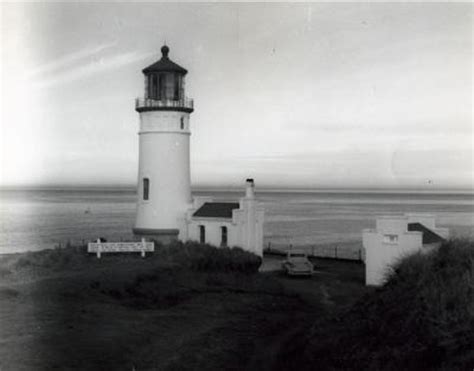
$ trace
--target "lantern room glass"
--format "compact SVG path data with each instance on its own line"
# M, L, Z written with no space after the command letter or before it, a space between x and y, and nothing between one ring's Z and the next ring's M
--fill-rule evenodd
M152 73L147 76L146 93L147 99L159 100L160 101L173 100L177 101L184 98L184 79L182 75L177 73L167 72L163 72L159 73Z

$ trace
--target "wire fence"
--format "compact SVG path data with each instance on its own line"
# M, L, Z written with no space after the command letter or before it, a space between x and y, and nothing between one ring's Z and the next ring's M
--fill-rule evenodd
M338 259L347 260L364 261L365 259L364 249L360 246L330 245L311 245L299 246L290 244L276 243L268 242L264 249L264 253L277 254L286 254L289 249L296 249L305 251L308 256L312 257Z
M281 243L268 242L264 247L264 253L282 255L286 254L289 249L294 249L303 250L309 257L361 261L365 261L365 251L362 246L358 244L346 245L343 244L339 245L297 245ZM74 241L70 240L56 243L54 247L59 248L73 246L86 246L89 241L88 239L83 239ZM119 242L130 241L134 239L118 238ZM103 238L103 242L107 242L107 240Z

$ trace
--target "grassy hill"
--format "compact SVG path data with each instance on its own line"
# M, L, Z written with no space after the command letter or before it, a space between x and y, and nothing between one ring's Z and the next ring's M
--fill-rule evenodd
M4 257L0 262L1 283L0 288L0 370L18 370L85 369L89 370L174 369L193 369L197 367L216 369L232 364L237 368L245 361L254 344L253 339L259 331L264 336L273 331L271 320L261 324L258 319L270 308L280 311L290 310L296 300L285 293L279 285L255 274L261 262L260 258L239 249L219 249L189 243L161 246L155 254L143 259L138 254L122 255L104 255L100 260L85 253L84 247L48 250ZM280 296L286 300L277 301Z
M466 241L450 241L431 254L410 256L398 265L386 285L377 289L364 287L364 267L360 263L315 259L316 273L312 278L291 279L278 272L256 273L261 259L239 249L217 249L207 245L177 243L170 246L160 246L155 253L143 259L138 254L122 255L103 255L102 260L87 254L84 247L73 247L0 257L0 370L132 370L222 370L341 369L370 370L471 369L474 364L474 314L473 271L474 245Z
M401 370L471 370L474 366L474 243L467 241L448 241L438 249L428 254L416 254L401 260L394 270L385 286L367 294L347 311L340 313L329 321L316 322L310 331L306 331L291 342L288 350L280 359L282 368L290 366L306 370L312 369Z
M196 370L235 370L274 367L274 361L284 340L296 329L303 327L323 312L335 310L358 297L364 289L362 267L358 264L331 262L318 262L322 274L314 280L291 280L278 273L256 274L262 259L239 249L218 249L206 245L177 243L170 246L159 246L154 254L142 259L139 254L121 255L104 254L101 260L87 254L84 247L72 247L4 256L0 258L0 370L132 370Z

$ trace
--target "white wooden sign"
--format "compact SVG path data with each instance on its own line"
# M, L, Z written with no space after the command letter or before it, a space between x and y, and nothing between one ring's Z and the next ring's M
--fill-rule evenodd
M97 242L89 242L87 251L90 253L95 253L97 256L97 258L101 258L101 253L118 252L140 252L142 257L145 257L146 252L154 252L154 242L146 242L143 238L141 242L101 242L98 238Z

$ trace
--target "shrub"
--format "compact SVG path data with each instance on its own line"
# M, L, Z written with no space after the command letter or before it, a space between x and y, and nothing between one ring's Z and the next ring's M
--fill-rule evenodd
M73 268L80 266L84 263L87 255L85 247L76 247L71 246L63 248L55 247L57 248L32 252L30 251L20 255L16 261L11 265L15 270L19 270L32 267L37 268L42 268L50 270L58 270L66 267Z
M146 264L172 264L195 271L256 273L261 263L261 258L238 247L230 248L217 248L207 244L201 244L194 242L188 242L184 243L176 241L164 246L155 241L155 252L147 255ZM67 269L74 269L88 267L92 264L115 264L140 259L140 255L136 253L104 254L102 259L98 260L92 255L86 252L86 246L66 246L68 247L43 250L21 254L9 265L12 270L41 269L52 271Z
M19 296L19 294L18 290L6 287L0 287L0 299L8 299L15 298Z
M3 278L9 275L11 275L11 270L5 267L0 267L0 278Z
M474 361L474 243L469 241L453 240L445 243L439 248L427 254L416 254L401 260L394 268L385 286L368 294L349 311L340 315L327 323L315 324L312 334L306 334L305 355L302 359L302 369L318 368L323 369L363 369L367 370L388 369L471 369ZM295 357L291 351L286 355L291 358Z
M257 272L262 260L261 258L238 247L231 248L225 247L217 248L207 244L200 244L192 241L184 243L176 241L164 248L157 254L165 255L171 260L177 263L181 266L196 271L219 272L230 272L253 273Z

